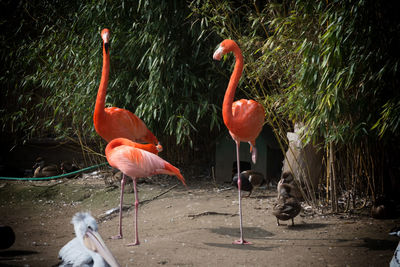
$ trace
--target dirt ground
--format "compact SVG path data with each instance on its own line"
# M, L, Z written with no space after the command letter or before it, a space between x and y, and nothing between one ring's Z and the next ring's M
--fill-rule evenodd
M225 186L216 187L208 179L188 179L188 189L184 188L176 178L154 177L138 185L141 204L139 208L139 234L141 245L127 248L126 243L132 242L134 238L133 207L134 196L129 187L125 195L124 207L132 207L123 213L123 239L115 240L107 238L118 233L118 212L106 217L105 212L117 206L119 201L119 188L105 185L103 177L98 175L85 176L80 178L41 182L0 182L0 224L12 226L16 234L16 241L11 248L0 251L0 266L52 266L58 263L58 253L61 247L74 237L73 227L70 223L72 216L79 211L90 211L99 222L99 231L109 248L122 266L388 266L398 241L396 237L388 235L389 230L400 223L400 219L390 220L377 220L366 216L342 214L334 215L302 212L295 220L295 226L277 226L272 210L276 195L274 188L260 188L253 192L252 196L243 200L245 239L254 243L250 245L233 245L232 242L239 237L239 226L237 192L235 188L229 189Z

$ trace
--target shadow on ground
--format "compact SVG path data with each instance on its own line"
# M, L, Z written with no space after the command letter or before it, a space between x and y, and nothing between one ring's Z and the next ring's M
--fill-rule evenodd
M244 227L243 230L245 238L252 239L262 239L267 238L272 236L274 235L270 232L265 230L265 229L258 227ZM221 227L217 228L213 228L209 230L212 232L220 235L229 236L233 237L238 238L240 234L239 228L237 227Z
M6 250L4 251L0 251L0 266L8 267L15 266L22 266L20 265L16 265L4 264L3 261L12 261L17 260L20 258L24 258L24 256L32 255L34 254L38 254L38 252L37 251L25 250Z
M292 226L291 223L291 221L287 227L286 225L286 229L288 230L295 231L309 230L313 230L327 227L328 225L329 224L315 223L298 223L297 225L295 221L295 225ZM283 227L285 227L285 225L280 226Z
M365 238L363 239L364 243L365 244L360 245L361 247L365 247L371 250L382 250L393 249L393 251L395 250L398 244L398 241L392 240L394 241L379 239Z
M215 247L224 248L239 249L243 250L262 251L269 251L273 249L274 247L275 246L265 247L261 247L255 246L252 244L241 245L229 243L204 243L205 245Z

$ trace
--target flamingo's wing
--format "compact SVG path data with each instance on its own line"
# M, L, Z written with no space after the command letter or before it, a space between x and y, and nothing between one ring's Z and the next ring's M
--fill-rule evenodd
M122 145L115 148L111 152L107 157L110 165L118 169L125 174L131 177L146 177L152 175L159 174L176 175L184 184L184 180L178 169L173 166L158 156L144 150L135 148L131 146Z
M254 141L261 131L264 123L265 115L264 109L262 105L255 101L251 100L241 99L242 100L235 101L232 105L232 112L235 122L230 129L231 134L235 135L240 141L248 142L249 141L254 143Z
M117 137L123 137L132 140L142 140L147 133L148 129L142 120L135 115L129 111L121 108L114 107L110 107L105 109L106 114L106 120L104 124L107 128L102 130L106 132L108 137L107 141L109 142L113 139Z
M155 144L159 143L158 140L153 133L149 130L144 122L138 117L132 113L128 111L128 116L129 116L133 124L139 133L140 130L141 136L138 140L143 141L151 144Z

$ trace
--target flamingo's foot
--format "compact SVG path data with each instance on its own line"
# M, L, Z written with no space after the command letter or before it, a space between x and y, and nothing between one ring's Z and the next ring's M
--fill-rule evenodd
M123 238L122 234L118 234L120 235L112 236L111 235L111 239L115 239L113 240L118 239L122 239Z
M129 246L127 247L131 246L135 246L140 245L140 242L139 241L135 241L137 242L127 244L126 246Z
M247 245L251 245L252 243L253 242L249 242L243 239L239 239L241 240L236 240L233 242L231 243L234 244Z

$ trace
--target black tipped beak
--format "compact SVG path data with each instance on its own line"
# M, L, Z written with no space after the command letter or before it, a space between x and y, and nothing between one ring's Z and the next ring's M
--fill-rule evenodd
M108 43L104 43L104 46L106 53L109 53L110 44Z

